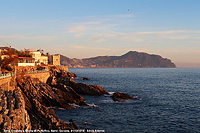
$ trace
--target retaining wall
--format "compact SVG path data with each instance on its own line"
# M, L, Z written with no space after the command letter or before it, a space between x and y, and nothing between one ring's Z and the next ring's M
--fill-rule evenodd
M68 66L57 66L60 70L64 70L68 72Z
M37 78L42 82L46 83L47 79L49 78L50 74L49 72L44 72L40 73L36 73L30 74L25 74L26 76L30 76L32 78Z
M10 76L12 77L8 77L6 78L0 79L0 86L2 90L11 90L15 89L14 86L15 86L14 84L14 80L15 76ZM42 72L40 73L35 73L25 74L25 76L30 76L32 78L37 78L42 82L46 83L47 79L49 78L50 74L49 72Z
M10 88L10 82L12 78L13 77L9 77L1 79L0 80L0 85L1 89L5 90L9 90Z

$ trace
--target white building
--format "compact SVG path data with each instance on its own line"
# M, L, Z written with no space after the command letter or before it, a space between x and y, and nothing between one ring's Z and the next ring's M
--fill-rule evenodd
M17 59L17 66L35 66L35 59L31 57L16 57Z
M35 59L35 64L38 65L45 64L43 65L48 65L48 56L42 55L41 52L37 51L30 51L30 54L33 56L31 57Z

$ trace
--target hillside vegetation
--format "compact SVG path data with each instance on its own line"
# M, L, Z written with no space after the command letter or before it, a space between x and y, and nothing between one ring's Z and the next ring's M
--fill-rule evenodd
M163 67L176 67L176 66L170 59L164 58L158 55L150 55L150 54L133 51L129 51L129 52L121 56L101 56L89 58L81 59L71 59L65 56L61 55L61 63L62 65L66 65L70 67L84 67L88 68L92 67L103 68L147 68L158 67L156 68Z

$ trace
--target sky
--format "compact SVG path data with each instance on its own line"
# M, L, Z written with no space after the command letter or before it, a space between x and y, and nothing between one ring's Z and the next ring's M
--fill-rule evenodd
M1 46L7 43L18 50L22 50L25 48L32 50L42 49L46 52L53 54L59 53L71 58L79 58L79 59L105 55L112 56L119 56L131 51L145 52L151 54L161 55L162 57L171 59L178 67L200 67L200 7L199 9L200 0L16 0L0 0L0 42Z

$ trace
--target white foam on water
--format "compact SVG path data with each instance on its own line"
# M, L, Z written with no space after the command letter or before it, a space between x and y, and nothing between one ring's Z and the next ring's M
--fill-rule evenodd
M111 95L116 92L107 92Z
M103 95L107 97L109 96L109 97L113 95L115 92L107 92L110 94L106 95Z
M91 104L87 104L91 107L99 107L93 103Z
M70 102L69 105L75 108L80 107L80 106L74 103L71 104Z
M101 100L102 103L113 103L115 102L111 99L109 100Z
M58 107L54 106L56 107L46 107L52 109L53 109L66 110L65 108Z

